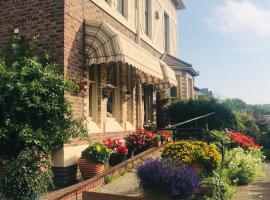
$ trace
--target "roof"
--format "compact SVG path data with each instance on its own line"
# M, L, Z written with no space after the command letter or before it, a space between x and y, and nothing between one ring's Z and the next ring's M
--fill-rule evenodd
M176 6L176 7L178 10L185 9L185 4L184 6L183 0L173 0Z
M194 90L199 91L200 91L200 88L199 88L195 86L194 85Z
M199 76L199 72L195 70L192 66L192 64L190 64L179 59L169 54L164 54L162 57L163 61L168 65L174 70L178 70L185 71L189 73L193 76L196 77L194 76Z

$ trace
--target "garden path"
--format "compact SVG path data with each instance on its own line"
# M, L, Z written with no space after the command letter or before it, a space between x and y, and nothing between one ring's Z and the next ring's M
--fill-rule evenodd
M123 176L122 176L105 185L104 185L96 190L94 191L99 193L116 194L125 196L142 197L142 191L139 187L139 183L137 178L136 176L135 169L134 169L130 172L125 173ZM162 151L158 152L152 157L155 158L159 157L161 156L161 152Z
M263 180L261 181L259 181L248 186L241 186L237 188L237 192L235 196L234 200L270 200L270 162L267 162L264 167L265 169L265 176Z
M235 196L232 200L270 200L270 162L267 162L264 167L265 169L265 176L263 180L257 182L247 186L241 186L237 187L237 191ZM105 185L95 191L96 192L102 193L115 194L127 196L142 197L142 191L139 187L138 180L134 172L135 171L131 172L128 172L121 177L108 184Z

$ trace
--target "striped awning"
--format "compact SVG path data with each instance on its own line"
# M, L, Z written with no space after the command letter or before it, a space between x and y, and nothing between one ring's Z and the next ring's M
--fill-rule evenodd
M167 83L171 86L177 86L177 82L175 73L173 69L164 62L161 59L160 62L161 68L163 72L163 77L164 77L163 81L166 83Z
M161 66L160 59L155 57L147 51L131 40L116 30L108 24L104 22L96 21L86 21L85 28L85 41L86 63L87 65L107 63L114 62L119 62L126 63L136 68L137 70L155 78L157 78L163 82L164 78L164 71Z

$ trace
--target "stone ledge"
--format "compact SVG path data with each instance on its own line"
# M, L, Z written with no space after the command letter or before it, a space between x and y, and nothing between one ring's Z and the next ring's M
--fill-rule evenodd
M82 197L82 193L85 191L92 191L105 184L106 177L117 174L122 171L127 169L130 164L138 165L158 151L159 151L165 146L163 145L160 147L154 147L147 150L115 166L110 168L102 174L94 177L90 179L84 181L65 188L55 191L43 196L41 199L44 200L70 200L81 199Z

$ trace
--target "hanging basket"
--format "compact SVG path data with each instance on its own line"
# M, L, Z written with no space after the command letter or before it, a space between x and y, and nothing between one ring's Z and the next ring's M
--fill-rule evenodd
M114 87L113 85L108 84L104 86L103 91L103 97L105 98L109 98L112 94Z
M95 176L103 173L104 171L104 166L103 164L99 164L93 163L83 158L80 158L78 162L79 168L82 175L83 179L86 179L84 180L91 178Z

